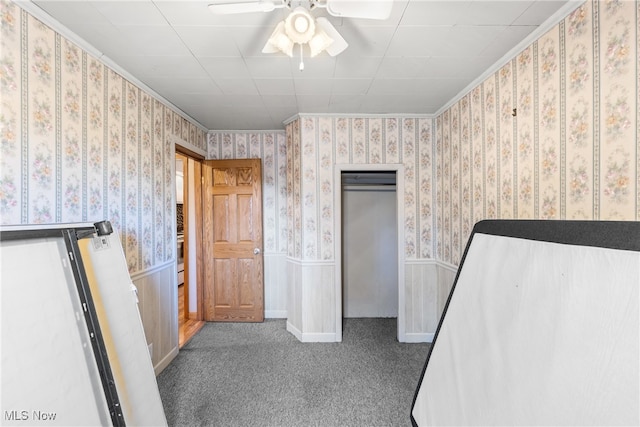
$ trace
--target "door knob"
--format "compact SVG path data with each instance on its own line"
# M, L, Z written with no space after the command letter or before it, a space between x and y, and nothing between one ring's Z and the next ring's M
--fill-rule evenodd
M254 248L253 252L255 256L256 255L259 255L261 252L262 251L258 248Z

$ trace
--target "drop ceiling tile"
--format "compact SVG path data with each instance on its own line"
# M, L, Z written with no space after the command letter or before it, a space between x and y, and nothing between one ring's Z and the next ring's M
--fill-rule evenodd
M108 20L115 25L152 26L167 26L167 21L152 1L147 0L143 1L91 1L95 8Z
M296 103L288 106L278 107L268 107L268 111L270 115L274 122L274 127L269 129L281 128L283 127L282 123L286 120L298 114L298 109Z
M350 46L340 54L340 57L345 56L371 56L376 57L383 56L387 50L395 32L395 27L391 26L361 27L346 26L336 27L337 30L344 39Z
M94 49L112 59L124 53L119 47L126 44L127 40L123 35L116 27L109 23L103 24L79 23L73 26L73 33L92 46Z
M236 45L240 53L243 57L264 56L262 50L267 42L273 31L275 24L273 26L263 27L253 26L255 27L225 27L226 33L228 38L227 41L232 40Z
M266 107L271 108L291 108L292 105L295 109L296 101L296 97L294 94L290 95L281 95L276 94L272 95L262 95L261 97L263 102Z
M431 80L423 79L378 79L374 80L368 93L374 95L389 95L394 94L402 96L415 94L416 92L424 90L425 87L427 87Z
M383 58L382 56L376 57L350 56L348 55L339 55L336 62L335 75L336 78L369 78L375 76Z
M401 21L401 25L406 26L423 26L427 25L448 26L457 24L461 16L465 15L471 3L470 1L454 1L448 0L446 1L413 1L408 4Z
M208 8L208 2L191 1L177 0L179 1L163 0L161 1L154 1L155 5L162 14L168 23L174 26L201 26L214 25L215 19L213 15Z
M466 14L462 15L457 24L464 25L482 26L485 25L510 25L527 10L527 8L535 1L531 0L506 1L504 0L492 1L484 0L473 0L469 8L467 9Z
M240 57L199 57L198 59L199 63L213 79L235 78L250 78L251 76L249 72L244 59Z
M364 114L390 114L397 113L397 107L395 107L396 101L397 96L393 96L389 95L385 96L381 96L367 95L363 100L360 107L360 112Z
M492 42L488 44L485 48L478 52L479 55L487 57L493 57L497 60L504 56L506 52L508 52L520 43L518 42L524 39L535 30L536 26L510 26L503 29Z
M117 26L117 28L123 38L128 42L121 46L120 45L121 55L127 55L135 54L140 55L167 55L169 54L178 56L191 54L181 39L171 27L167 26L139 26L125 25L123 26Z
M444 45L448 53L440 55L432 55L435 56L475 56L489 47L506 27L504 26L488 26L457 26L451 30Z
M484 58L478 60L478 57L460 56L452 56L450 57L431 57L423 69L420 78L429 79L452 78L468 79L470 81L483 73L494 61L488 61Z
M376 78L420 78L424 76L429 65L432 60L426 57L385 57L381 62L380 66L376 74Z
M257 105L262 106L263 104L262 97L257 94L223 94L215 97L215 106L222 108L228 107L239 108L256 106Z
M337 95L337 94L346 95L344 94L353 95L359 95L366 94L370 86L373 79L370 78L366 79L333 79L332 94Z
M262 95L294 95L295 91L293 81L290 79L254 79L258 92Z
M100 13L97 10L91 2L78 2L77 0L67 1L32 0L36 5L44 10L65 26L72 28L76 25L100 24L98 25L112 24L109 20Z
M299 70L300 63L300 59L299 55L296 55L289 61L291 69L291 76L295 79L307 79L330 78L334 77L336 58L330 56L324 52L313 58L309 57L306 51L303 60L304 66L304 70Z
M330 112L337 113L347 111L351 111L355 109L359 109L361 105L366 98L365 94L352 95L354 94L343 94L333 93L331 97L329 106Z
M144 80L150 86L160 93L181 93L218 94L222 94L221 89L210 79L178 78L150 77Z
M223 94L230 95L258 95L257 89L253 81L244 79L215 79L215 82L222 91Z
M245 58L245 62L249 73L252 78L291 78L292 76L291 63L290 58L285 55L273 54L275 55L265 55Z
M433 102L433 100L423 96L418 97L408 97L396 100L395 104L393 104L394 112L397 114L409 115L414 114L433 114L442 104L438 102Z
M274 121L265 109L247 110L234 110L226 109L224 110L212 110L209 121L212 125L211 129L240 131L245 130L261 130L282 128L282 125L274 123ZM247 113L251 119L246 120Z
M322 94L316 95L297 95L297 101L298 111L301 113L321 113L327 109L329 105L331 96L328 92Z
M192 56L148 56L137 55L133 56L119 56L119 65L134 75L161 77L186 78L207 78L208 74L201 64ZM179 68L175 64L180 64Z
M178 93L174 94L170 94L172 102L177 105L182 107L184 109L195 110L199 108L207 108L211 103L216 102L220 95L215 94L193 93Z
M240 52L231 38L229 29L217 27L191 27L179 26L173 28L180 39L193 55L200 57L240 57Z
M515 25L539 25L543 23L557 12L565 7L568 1L539 0L532 3L530 7L526 9L523 14L518 17L514 22ZM584 2L572 0L571 2L577 7Z
M442 106L461 92L469 83L468 81L456 79L433 79L431 84L423 93L425 101L433 105Z
M451 44L449 40L454 27L446 26L419 27L415 26L399 26L386 52L386 56L393 57L418 57L441 56L446 56L451 53Z
M294 79L295 89L295 93L299 95L316 95L320 96L330 94L332 86L332 81L329 79Z

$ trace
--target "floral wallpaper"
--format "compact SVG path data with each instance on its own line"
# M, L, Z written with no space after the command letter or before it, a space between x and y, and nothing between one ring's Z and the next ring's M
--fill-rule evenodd
M210 131L208 135L208 145L207 158L212 160L258 158L262 159L263 229L263 241L265 253L286 253L287 237L287 220L286 213L287 205L286 182L287 155L286 148L286 140L284 131L246 132L224 132Z
M606 220L640 220L640 162L639 73L640 3L631 1L594 1L587 2L478 86L436 118L436 199L437 259L458 265L474 222L487 218Z
M0 215L2 224L26 224L110 221L120 233L130 272L140 271L174 259L175 205L173 201L174 145L175 140L206 150L205 133L193 124L12 3L0 0L1 41L0 58L0 140L2 155L0 162Z
M287 125L287 192L290 196L287 211L289 221L287 254L291 257L306 260L334 260L334 242L335 238L334 219L334 191L340 190L340 183L334 183L334 165L385 164L403 164L405 184L404 199L404 243L406 259L428 259L433 257L433 220L432 215L433 197L432 192L433 120L429 118L403 117L317 117L303 115Z

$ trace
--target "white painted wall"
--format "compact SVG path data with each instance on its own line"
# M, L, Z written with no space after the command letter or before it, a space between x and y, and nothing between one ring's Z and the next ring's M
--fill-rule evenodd
M398 279L397 246L396 193L394 186L391 190L374 185L368 186L345 186L343 190L343 241L343 317L349 318L398 317Z

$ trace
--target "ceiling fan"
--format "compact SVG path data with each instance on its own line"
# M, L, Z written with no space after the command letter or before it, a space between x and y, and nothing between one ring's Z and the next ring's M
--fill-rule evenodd
M325 8L330 15L338 17L384 20L389 17L393 4L393 0L252 0L247 1L215 0L215 3L209 5L210 11L216 14L233 14L259 12L269 12L281 8L286 8L292 10L284 21L279 22L263 49L262 53L270 53L283 52L292 58L295 43L300 46L300 70L304 70L304 64L302 60L304 44L308 45L311 58L325 50L330 56L336 56L347 48L348 44L326 17L313 18L311 12L317 8Z

